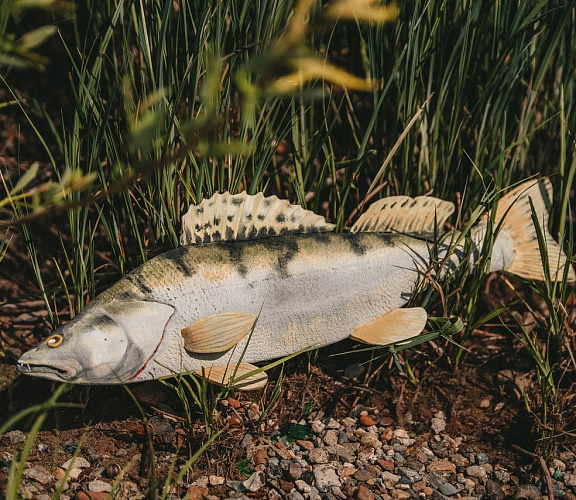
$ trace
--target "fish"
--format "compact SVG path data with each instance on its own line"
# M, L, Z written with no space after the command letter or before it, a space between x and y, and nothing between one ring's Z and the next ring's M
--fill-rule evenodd
M147 261L97 296L77 315L19 358L16 366L21 373L52 380L82 384L125 384L184 374L198 374L219 385L231 383L239 390L255 390L267 384L267 375L253 363L286 357L302 351L323 347L347 338L382 347L416 337L426 328L427 312L422 307L404 307L430 271L431 246L436 244L436 259L446 259L449 267L458 265L463 253L463 243L453 248L458 232L438 233L455 209L454 204L432 197L391 196L372 203L348 232L337 233L322 216L274 196L235 194L224 192L191 206L183 217L180 246ZM490 271L506 271L528 279L541 280L545 278L532 212L536 214L546 236L547 252L553 279L576 280L575 274L560 246L546 230L552 201L552 184L546 179L519 184L500 199L494 219L499 229L491 252ZM487 214L471 231L472 253L468 264L471 268L480 256L488 225Z

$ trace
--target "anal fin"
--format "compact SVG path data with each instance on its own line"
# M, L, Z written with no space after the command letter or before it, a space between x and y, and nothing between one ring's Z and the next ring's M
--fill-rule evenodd
M424 308L416 307L414 308L402 308L394 309L356 328L350 338L372 345L379 345L383 346L403 341L416 336L424 329L427 319L427 314Z
M195 371L198 375L203 376L209 381L214 384L222 386L227 385L232 380L236 380L242 376L259 369L258 367L248 363L232 364L215 366L202 369ZM259 389L266 385L268 378L265 372L259 372L233 384L235 389L243 391L249 391Z

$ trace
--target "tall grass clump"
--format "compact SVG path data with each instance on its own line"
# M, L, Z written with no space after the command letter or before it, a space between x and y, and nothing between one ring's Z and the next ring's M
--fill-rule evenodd
M76 4L76 16L58 29L66 55L72 106L62 110L56 148L46 146L58 188L51 196L27 198L26 184L4 185L15 214L29 224L45 210L63 209L62 250L57 259L64 290L55 295L67 297L74 315L101 289L155 254L178 245L180 217L188 206L217 191L276 194L324 215L344 231L373 199L394 194L432 195L454 201L459 209L454 225L466 250L471 248L469 224L495 205L503 189L534 174L554 175L555 207L550 231L563 236L571 227L569 198L576 170L576 29L576 8L573 3L536 1L480 2L457 0L405 1L400 7L369 1L270 0L237 2L232 0L84 0ZM477 309L477 294L486 281L490 248L498 229L492 219L484 252L470 275L467 261L419 295L431 315L463 317L462 332L453 339L464 348L471 333L505 310L505 306L487 315ZM565 304L571 289L565 282L555 287L546 283L541 293L550 304ZM566 338L561 316L549 318L556 339ZM12 92L26 116L31 116L31 102ZM554 371L566 356L565 344L557 343L558 358L550 366ZM47 295L37 259L32 261L43 295ZM453 365L459 364L465 352L453 347ZM26 227L29 248L34 257L34 233ZM78 172L78 183L70 185L71 174ZM438 272L443 263L432 262Z

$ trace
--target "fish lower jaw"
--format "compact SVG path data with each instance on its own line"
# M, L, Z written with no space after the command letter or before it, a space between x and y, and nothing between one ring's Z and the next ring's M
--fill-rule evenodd
M63 382L74 381L80 371L80 367L73 366L78 363L52 363L48 364L29 362L19 360L17 364L17 368L21 373L37 377Z

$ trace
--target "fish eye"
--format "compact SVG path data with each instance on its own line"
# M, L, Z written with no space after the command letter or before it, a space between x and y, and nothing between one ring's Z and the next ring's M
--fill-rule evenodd
M63 339L62 335L56 334L53 335L46 339L46 344L50 347L56 347L60 345L62 343Z

